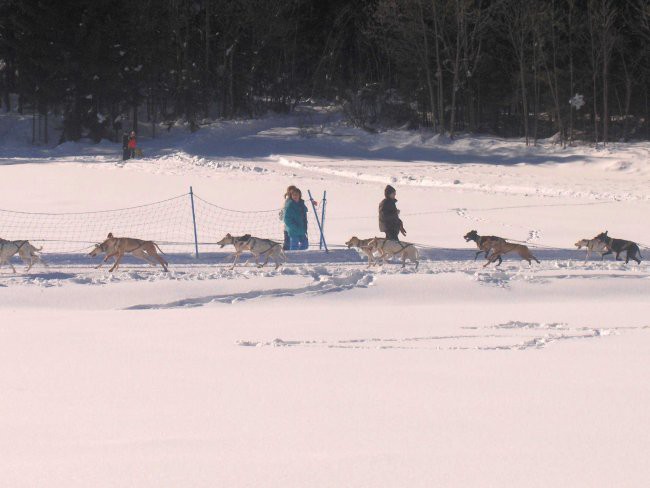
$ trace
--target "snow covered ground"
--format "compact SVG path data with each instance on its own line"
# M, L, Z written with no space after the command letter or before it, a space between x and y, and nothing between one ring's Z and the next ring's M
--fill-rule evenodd
M528 149L520 142L467 136L454 140L396 131L370 135L342 124L335 114L317 113L211 125L193 134L174 129L155 139L141 138L146 158L118 165L119 147L113 144L75 144L35 149L18 142L16 120L0 119L0 208L31 212L79 212L136 206L182 194L191 184L204 199L228 208L245 210L278 209L287 184L329 195L326 233L333 252L292 253L283 269L227 268L224 253L212 248L198 261L187 254L171 253L169 274L131 261L113 275L82 254L43 253L51 266L16 275L0 268L0 470L4 487L98 487L136 486L427 487L646 486L648 477L650 384L645 380L650 366L650 266L585 260L572 243L607 229L610 235L650 244L650 147L648 143L562 149L549 142ZM376 209L386 183L395 185L409 240L425 245L419 270L392 264L369 270L355 252L340 248L351 235L376 236ZM462 236L471 229L528 242L543 263L531 266L510 258L498 269L484 268Z

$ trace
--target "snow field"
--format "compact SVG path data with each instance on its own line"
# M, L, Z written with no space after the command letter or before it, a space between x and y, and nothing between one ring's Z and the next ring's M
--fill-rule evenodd
M142 139L147 158L116 165L117 145L70 144L53 149L0 144L0 208L37 212L91 211L145 204L185 192L190 185L207 200L238 210L277 209L287 184L329 195L326 233L333 252L290 253L288 265L277 271L250 267L227 268L224 251L208 247L198 262L187 253L170 253L170 274L130 260L115 274L91 268L98 262L83 255L43 251L51 266L15 275L0 268L0 470L4 486L69 488L133 486L360 487L451 487L645 486L650 473L646 460L650 447L648 366L650 355L649 265L585 259L572 243L606 230L613 236L650 244L648 143L613 145L610 149L557 148L549 142L528 150L518 141L463 137L453 141L397 131L371 135L347 127L330 114L304 119L272 117L254 121L215 124L190 135L174 130L155 140ZM339 248L351 235L377 236L376 208L386 183L395 184L409 241L427 245L418 271L394 264L368 269L356 252ZM528 242L543 263L533 266L508 258L498 270L473 261L474 247L461 238L470 229Z

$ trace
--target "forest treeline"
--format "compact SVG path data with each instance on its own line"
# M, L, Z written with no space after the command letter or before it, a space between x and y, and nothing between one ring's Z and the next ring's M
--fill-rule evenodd
M527 143L555 135L558 140L608 141L650 138L650 0L55 0L0 0L0 95L3 110L16 110L32 116L39 129L36 142L47 142L47 118L56 115L63 123L61 140L114 138L121 132L146 121L155 124L185 119L193 130L206 118L253 117L269 111L288 112L304 100L341 104L352 122L365 128L425 126L451 136L460 132L486 133L510 137L524 137Z

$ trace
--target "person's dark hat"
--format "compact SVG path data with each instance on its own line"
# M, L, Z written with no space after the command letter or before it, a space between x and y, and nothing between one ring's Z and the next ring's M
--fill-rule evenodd
M389 195L393 193L396 193L396 189L390 185L387 185L384 191L385 197L389 199Z

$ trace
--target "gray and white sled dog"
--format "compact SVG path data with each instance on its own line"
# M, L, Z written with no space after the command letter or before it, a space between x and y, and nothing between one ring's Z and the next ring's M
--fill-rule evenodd
M417 269L419 265L419 252L414 244L385 238L376 237L371 239L368 245L373 254L378 254L378 258L381 259L383 264L389 259L393 257L402 257L402 267L405 267L407 259L414 263L415 263L415 269Z
M17 253L27 267L25 272L29 271L35 263L39 262L46 267L48 266L38 253L43 249L41 248L37 248L28 241L26 240L17 240L11 241L0 238L0 266L8 264L16 274L16 270L10 260Z
M595 238L591 239L582 239L576 242L575 245L578 250L585 246L586 250L585 261L586 261L590 258L592 253L600 253L601 257L601 260L604 260L604 255L612 251L607 243Z
M255 237L248 234L241 236L233 236L229 233L223 238L216 243L222 247L229 245L233 245L235 249L235 253L231 256L233 262L231 268L234 269L243 251L249 251L255 259L255 263L259 267L265 266L271 257L275 262L276 271L286 260L286 256L282 248L282 244L273 240ZM260 265L260 258L264 258L264 262ZM250 259L244 264L249 263Z

